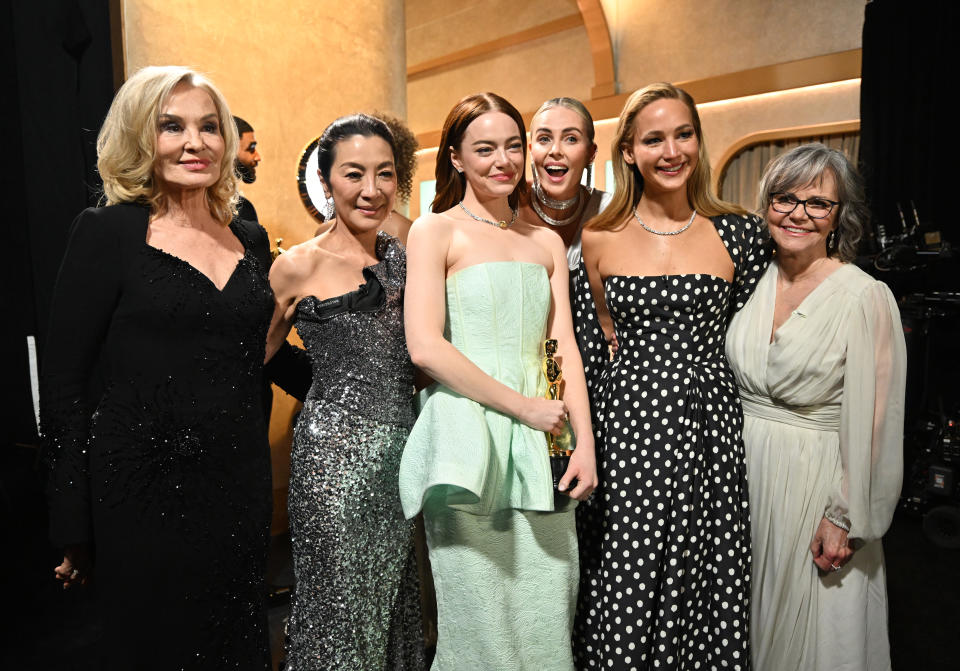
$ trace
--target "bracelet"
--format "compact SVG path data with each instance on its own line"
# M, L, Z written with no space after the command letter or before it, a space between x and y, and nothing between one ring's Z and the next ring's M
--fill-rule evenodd
M845 517L832 514L830 511L825 511L824 518L826 519L831 523L849 533L851 527L849 521Z

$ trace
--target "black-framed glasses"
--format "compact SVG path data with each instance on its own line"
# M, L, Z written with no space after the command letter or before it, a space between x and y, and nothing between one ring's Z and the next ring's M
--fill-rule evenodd
M793 193L771 193L770 195L772 208L777 212L788 214L794 211L798 205L802 205L807 216L814 219L819 219L827 217L835 206L841 204L837 201L833 201L822 197L814 197L804 200L798 199Z

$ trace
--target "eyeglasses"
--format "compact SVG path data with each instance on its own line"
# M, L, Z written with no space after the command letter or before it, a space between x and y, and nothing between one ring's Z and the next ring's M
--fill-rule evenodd
M794 211L798 205L803 205L804 210L808 217L815 219L819 219L827 217L835 206L841 203L820 197L814 197L804 200L798 199L793 193L770 193L772 209L780 213L788 214Z

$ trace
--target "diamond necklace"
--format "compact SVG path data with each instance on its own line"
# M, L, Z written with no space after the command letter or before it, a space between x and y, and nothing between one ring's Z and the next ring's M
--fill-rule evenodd
M581 195L579 188L576 194L568 200L561 200L555 199L547 195L543 189L540 181L536 167L532 162L531 166L533 177L533 190L537 198L545 205L554 209L565 210L574 204Z
M569 217L562 219L555 219L546 214L541 207L540 202L547 206L554 207L540 198L542 191L537 189L535 184L534 196L531 200L531 206L539 217L550 226L557 227L563 227L578 221L585 207L587 198L584 198L582 193L578 186L577 196L567 202L577 201L576 205L573 212ZM566 208L555 208L553 209L564 209ZM565 202L563 201L552 201L555 202Z
M508 224L505 220L495 221L478 216L466 208L466 207L461 200L458 204L465 213L472 218L477 221L489 224L498 228L505 229L511 226L515 223L518 214L519 208L512 210L512 216Z
M695 209L688 222L680 229L673 231L659 231L649 227L644 223L635 209L634 208L633 213L636 219L643 229L653 234L664 236L669 236L678 235L688 229L692 225L697 213Z

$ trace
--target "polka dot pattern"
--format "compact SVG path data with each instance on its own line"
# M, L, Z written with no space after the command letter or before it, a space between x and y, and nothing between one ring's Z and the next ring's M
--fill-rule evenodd
M724 355L725 332L731 314L745 304L768 260L758 219L727 214L712 220L735 265L734 283L705 274L662 276L612 276L605 281L605 297L618 334L619 352L610 364L583 266L573 275L572 294L576 333L586 369L598 449L599 486L590 503L577 508L581 558L581 582L573 644L577 669L749 669L750 532L741 411L735 381Z

